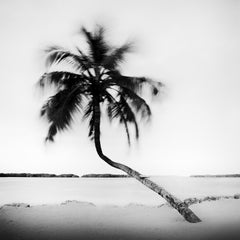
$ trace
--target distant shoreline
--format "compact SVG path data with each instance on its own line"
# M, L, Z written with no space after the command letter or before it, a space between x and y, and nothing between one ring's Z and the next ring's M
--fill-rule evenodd
M0 173L0 177L26 177L33 178L37 177L42 178L80 178L80 176L73 174L60 174L60 175L44 173ZM108 174L86 174L81 176L81 178L129 178L130 176L122 174L112 174L106 173Z
M0 177L24 177L37 178L35 177L44 178L131 178L131 176L124 174L111 174L107 173L103 174L85 174L81 176L79 176L75 174L62 174L56 175L58 174L39 173L0 173ZM195 178L240 178L240 174L217 174L213 175L209 174L204 174L202 175L190 175L190 177Z
M62 174L58 175L54 174L40 173L34 173L36 174L28 173L0 173L0 177L38 177L45 178L43 177L50 178L79 178L79 176L74 174Z
M86 174L81 176L83 178L127 178L132 177L127 175L121 174Z
M205 178L203 177L218 178L227 178L232 177L236 178L240 177L240 174L221 174L213 175L208 174L204 175L192 175L189 177L200 177Z

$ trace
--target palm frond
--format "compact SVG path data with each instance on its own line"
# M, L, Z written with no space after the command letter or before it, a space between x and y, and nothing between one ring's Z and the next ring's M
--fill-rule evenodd
M118 65L124 61L126 53L129 53L132 49L132 43L126 43L120 47L115 49L104 59L103 65L106 69L113 70L111 69L116 69Z
M114 83L119 86L128 88L133 91L140 94L142 93L142 89L145 87L150 90L151 94L154 96L158 95L159 92L163 84L160 82L155 81L149 78L143 77L135 77L125 76L121 75L118 71L110 71L107 73L111 76L111 80L108 81L112 81L113 85Z
M85 120L90 117L93 112L93 102L91 99L86 106L85 105L83 116L83 120Z
M69 64L75 69L82 70L86 70L91 64L91 63L88 58L87 59L85 55L84 57L81 55L75 54L72 52L63 48L57 46L54 46L47 48L45 51L47 55L46 58L46 67L51 66L55 64L59 64L60 62L64 61L68 64Z
M121 105L121 108L124 114L126 121L129 122L133 123L135 127L135 136L137 140L139 137L139 130L137 121L134 113L131 108L127 102L124 98L125 97L120 96L119 104Z
M86 28L82 27L81 31L86 38L89 45L89 52L95 64L99 64L103 61L107 54L110 49L110 46L106 43L104 33L105 33L105 29L101 26L97 26L95 30L96 31L92 33L86 30Z
M92 62L91 57L87 55L77 47L76 48L78 52L81 57L82 70L83 68L86 72L87 71L92 68L94 67L94 63Z
M121 105L117 101L111 94L106 91L106 94L105 94L107 101L108 99L107 112L107 116L108 116L110 121L115 118L119 117L120 119L120 123L123 123L124 125L127 136L129 146L131 145L130 136L127 119L125 118L124 113L121 108Z
M46 86L53 85L57 87L62 86L71 87L76 86L81 84L82 85L86 84L88 81L89 80L85 76L74 73L63 71L56 71L52 72L48 72L44 73L38 82L38 85L43 88Z
M88 119L88 123L89 127L88 137L92 140L93 140L94 134L94 107L93 102L91 99L86 106L85 106L82 119L84 120Z
M109 94L106 94L106 99L108 100L109 104L107 108L108 116L110 119L111 120L112 119L119 118L121 124L122 122L125 126L126 132L128 136L129 143L130 143L130 139L128 127L128 123L133 123L135 128L135 136L137 140L139 137L139 130L137 121L134 113L132 109L128 103L124 98L123 95L119 95L119 100L116 100L111 94L106 91Z
M65 89L60 91L56 94L48 99L46 103L43 106L40 112L41 116L46 116L46 117L50 124L50 126L46 140L53 141L55 135L56 135L57 131L60 131L65 129L69 127L73 119L73 115L76 111L81 109L82 107L81 102L82 104L82 94L79 88L75 88L71 89Z
M150 107L142 97L141 97L133 91L125 87L121 87L120 89L122 89L117 93L120 95L129 102L131 106L135 109L136 113L140 113L142 118L146 118L149 120L151 116L151 111Z
M89 121L89 130L88 137L91 138L89 139L93 141L94 137L94 128L95 130L94 125L94 114L92 113L90 118Z
M51 124L48 131L47 137L45 139L46 143L47 141L54 142L54 137L57 133L57 126L53 123L51 123Z

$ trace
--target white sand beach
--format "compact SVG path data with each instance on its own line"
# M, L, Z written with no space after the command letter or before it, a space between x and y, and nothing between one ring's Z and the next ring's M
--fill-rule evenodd
M137 239L144 240L181 240L204 239L208 240L217 239L240 239L240 199L229 198L210 201L211 199L189 206L201 219L201 223L193 224L186 222L178 212L165 204L164 200L133 179L50 179L2 178L0 184L0 239L7 240L31 239L40 240L53 239L68 240L87 239L96 240L100 239L113 240L133 240ZM166 188L182 200L189 198L201 199L208 196L229 196L238 193L240 188L240 178L199 178L177 177L152 177L152 179ZM24 204L12 204L15 203L26 203Z
M240 239L240 200L229 200L221 200L191 205L191 209L202 219L202 223L192 224L187 222L173 209L165 205L158 207L149 207L142 205L136 205L132 204L125 206L95 206L94 204L74 201L58 205L39 205L31 207L21 206L5 206L0 209L0 239L13 240L22 239L27 240L34 239L38 240L55 239L67 240L88 239L94 240L105 239L113 240L117 239L126 240L134 239L147 240L172 240L183 239L181 240L204 239L208 240L215 239Z

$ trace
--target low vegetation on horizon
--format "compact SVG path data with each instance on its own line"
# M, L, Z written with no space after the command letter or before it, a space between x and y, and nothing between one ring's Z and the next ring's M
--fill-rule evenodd
M39 173L0 173L0 177L42 177L69 178L80 178L78 177L87 178L130 178L131 176L124 174L112 174L108 173L100 174L93 174L95 173L89 174L85 174L81 176L79 176L75 174L63 174L55 175L57 174ZM219 177L224 178L228 178L232 177L237 178L235 177L240 177L240 174L218 174L214 175L208 174L204 174L206 175L192 175L189 177L193 177L198 178L196 177L204 178L208 178L206 177L212 178Z
M74 174L60 174L60 175L44 173L0 173L0 177L43 177L60 178L79 178L79 176ZM126 178L130 177L130 176L122 174L112 174L106 173L104 174L85 174L80 177L85 178Z
M240 177L240 174L217 174L215 175L208 174L204 175L193 175L189 177Z
M131 176L123 174L86 174L81 176L83 178L130 178Z
M53 177L64 178L79 178L79 176L74 174L62 174L58 175L54 174L40 173L34 173L36 174L28 173L0 173L0 177L51 177L55 178Z

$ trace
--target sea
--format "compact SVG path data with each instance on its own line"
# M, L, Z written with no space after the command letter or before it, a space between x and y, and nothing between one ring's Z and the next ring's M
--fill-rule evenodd
M15 203L26 203L32 205L55 204L60 204L66 201L76 201L92 203L98 205L127 206L133 204L137 204L151 206L159 206L166 202L163 198L133 178L32 178L4 177L0 179L0 205ZM200 178L176 176L151 176L150 179L158 184L177 197L182 200L189 198L195 197L199 198L209 196L230 196L240 193L240 178L215 178L209 177Z

